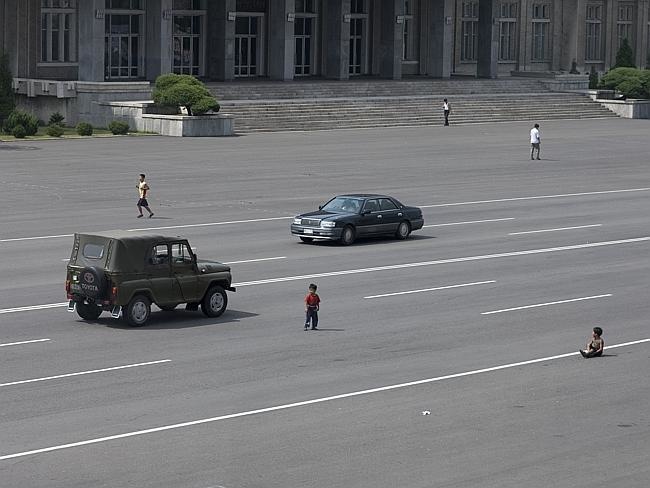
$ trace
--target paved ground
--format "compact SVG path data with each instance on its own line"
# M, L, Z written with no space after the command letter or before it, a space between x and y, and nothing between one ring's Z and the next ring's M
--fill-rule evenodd
M257 135L217 140L181 140L156 137L0 144L0 485L13 488L138 487L202 488L213 487L499 487L647 487L650 473L648 284L650 235L647 137L650 127L646 121L599 120L544 123L542 162L528 160L528 127L515 124L484 126ZM130 329L107 317L94 324L83 323L62 307L65 263L75 230L158 228L188 236L200 255L232 263L237 288L227 314L216 321L185 311L155 313L148 328ZM427 227L407 241L367 241L349 248L302 244L288 236L289 218L337 192L385 191L407 202L424 206ZM321 332L302 332L302 298L309 281L318 282L323 300ZM148 173L155 218L135 220L135 178L140 171ZM602 359L584 360L575 353L594 325L602 325L609 349ZM433 288L441 289L373 298L366 297Z

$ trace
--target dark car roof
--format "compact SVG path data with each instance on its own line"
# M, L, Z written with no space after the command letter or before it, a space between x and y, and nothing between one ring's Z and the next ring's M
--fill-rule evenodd
M371 194L356 193L352 194L347 194L337 195L337 197L343 197L362 198L392 198L387 195L377 194Z

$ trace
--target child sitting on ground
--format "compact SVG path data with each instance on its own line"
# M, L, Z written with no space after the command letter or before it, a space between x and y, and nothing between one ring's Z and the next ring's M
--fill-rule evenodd
M585 358L589 358L601 356L603 352L604 348L604 341L602 338L603 330L599 327L594 327L593 330L591 339L587 342L586 349L579 351L581 355Z

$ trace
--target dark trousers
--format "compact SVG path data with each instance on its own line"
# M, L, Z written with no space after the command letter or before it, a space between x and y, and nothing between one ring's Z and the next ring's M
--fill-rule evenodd
M449 119L448 121L450 111L446 110L445 112L444 110L444 124L445 126L449 126Z
M305 328L306 327L308 327L311 321L311 326L312 328L316 328L318 324L318 313L317 309L313 308L308 308L306 312Z
M597 352L597 350L590 350L585 353L584 357L588 358L597 357L601 356L603 351Z

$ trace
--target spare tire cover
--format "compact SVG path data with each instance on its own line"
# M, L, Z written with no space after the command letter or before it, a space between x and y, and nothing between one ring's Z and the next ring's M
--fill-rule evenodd
M93 298L97 298L104 295L106 287L106 282L105 275L102 269L95 267L86 267L81 270L79 280L80 286L84 295Z

